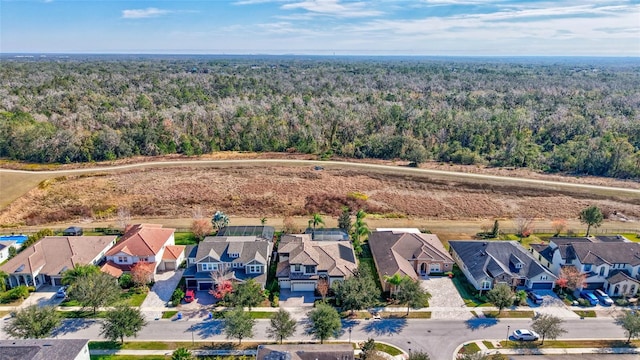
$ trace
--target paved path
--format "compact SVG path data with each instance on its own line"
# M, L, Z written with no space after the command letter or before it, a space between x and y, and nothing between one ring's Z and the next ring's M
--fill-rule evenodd
M430 277L421 281L422 287L426 289L433 296L429 301L430 307L427 309L438 308L438 310L432 312L431 318L436 319L457 319L466 320L474 317L469 308L466 307L464 302L451 279L447 277Z
M148 320L159 318L162 316L162 309L169 309L165 306L170 299L182 276L183 270L181 269L175 271L169 271L155 275L155 283L154 285L147 295L140 308L143 313Z

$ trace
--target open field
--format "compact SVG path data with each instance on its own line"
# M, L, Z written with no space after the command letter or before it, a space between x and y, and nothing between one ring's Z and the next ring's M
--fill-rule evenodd
M634 220L640 218L640 192L633 183L599 178L568 178L566 183L557 182L562 177L514 173L528 178L507 177L502 169L486 169L484 174L472 169L456 167L462 173L437 169L417 169L379 164L270 159L241 160L195 161L126 164L114 169L109 167L50 170L32 172L0 170L0 204L12 202L0 211L0 226L49 226L56 224L79 223L89 227L117 225L117 208L128 208L134 220L155 221L178 227L189 227L194 211L199 210L207 217L216 210L222 210L231 216L231 224L255 223L265 216L269 225L281 226L284 217L290 217L295 226L305 228L308 214L318 212L328 215L327 227L333 225L342 205L360 207L373 214L367 220L370 227L401 226L425 228L437 233L447 232L443 240L468 237L495 219L510 219L519 216L536 217L536 229L549 228L551 218L569 218L569 229L578 232L584 228L575 219L579 210L591 204L599 205L613 221L606 222L600 230L614 229L618 231L626 229L633 233L640 227ZM356 192L364 194L366 201L352 195ZM501 227L506 228L514 225L505 220ZM312 170L319 163L325 170ZM451 228L451 220L455 220L455 229Z

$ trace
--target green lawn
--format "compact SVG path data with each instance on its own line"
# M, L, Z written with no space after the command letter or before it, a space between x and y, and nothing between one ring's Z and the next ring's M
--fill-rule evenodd
M460 353L467 354L474 354L480 351L481 350L479 346L476 343L472 342L473 343L468 343L463 346L460 351Z
M393 346L376 342L374 344L376 350L384 352L392 356L401 355L403 352L399 349Z
M485 317L490 318L533 318L534 314L534 311L511 311L503 310L503 311L499 313L498 311L492 311L484 312Z
M120 299L116 302L119 304L123 304L135 307L141 306L147 295L149 291L145 290L140 292L136 291L133 287L127 291L120 294Z
M193 233L189 232L176 232L174 235L176 245L196 245L198 242Z
M92 310L87 310L89 311L57 311L58 315L59 313L62 318L74 319L72 318L105 318L106 316L106 311L99 311L94 314Z
M516 348L617 348L640 347L640 340L633 340L629 345L623 340L545 340L544 345L539 342L501 341L500 343L503 347Z
M174 317L178 312L179 311L165 311L163 312L162 313L162 319L170 319Z
M473 286L469 283L464 274L455 263L453 269L454 276L452 280L454 284L464 301L466 306L471 307L483 306L486 302L480 297L476 296L477 292Z
M493 349L495 348L493 344L493 342L489 341L485 341L487 340L483 341L483 343L487 349Z
M581 317L585 318L587 317L591 317L595 318L596 316L596 312L593 310L577 310L573 312L575 313Z

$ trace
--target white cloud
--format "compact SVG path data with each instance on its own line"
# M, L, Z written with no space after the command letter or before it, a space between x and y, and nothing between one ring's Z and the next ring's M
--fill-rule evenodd
M135 19L157 17L171 13L171 11L151 7L144 9L130 9L122 11L122 18Z
M281 9L292 10L299 9L306 10L311 15L319 15L345 18L368 17L378 16L383 14L381 11L368 9L366 8L367 4L364 2L359 2L341 3L340 0L306 0L282 5Z

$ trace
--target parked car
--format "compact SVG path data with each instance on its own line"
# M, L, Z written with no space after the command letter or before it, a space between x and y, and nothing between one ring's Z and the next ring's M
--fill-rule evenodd
M514 331L512 336L515 340L524 341L534 341L539 339L539 335L535 332L533 330L523 329L519 329Z
M598 289L594 291L594 295L598 298L603 305L605 305L609 306L614 304L614 301L603 291L599 289Z
M66 298L66 292L67 288L68 287L64 286L60 288L59 288L56 293L55 297L58 298Z
M591 306L594 306L598 304L598 300L595 295L591 292L585 291L584 290L580 292L580 296L585 299L589 302Z
M195 294L194 290L187 290L184 297L185 302L189 303L194 301L195 299Z
M542 304L544 299L543 298L542 296L532 291L527 291L527 295L531 301L535 304Z

